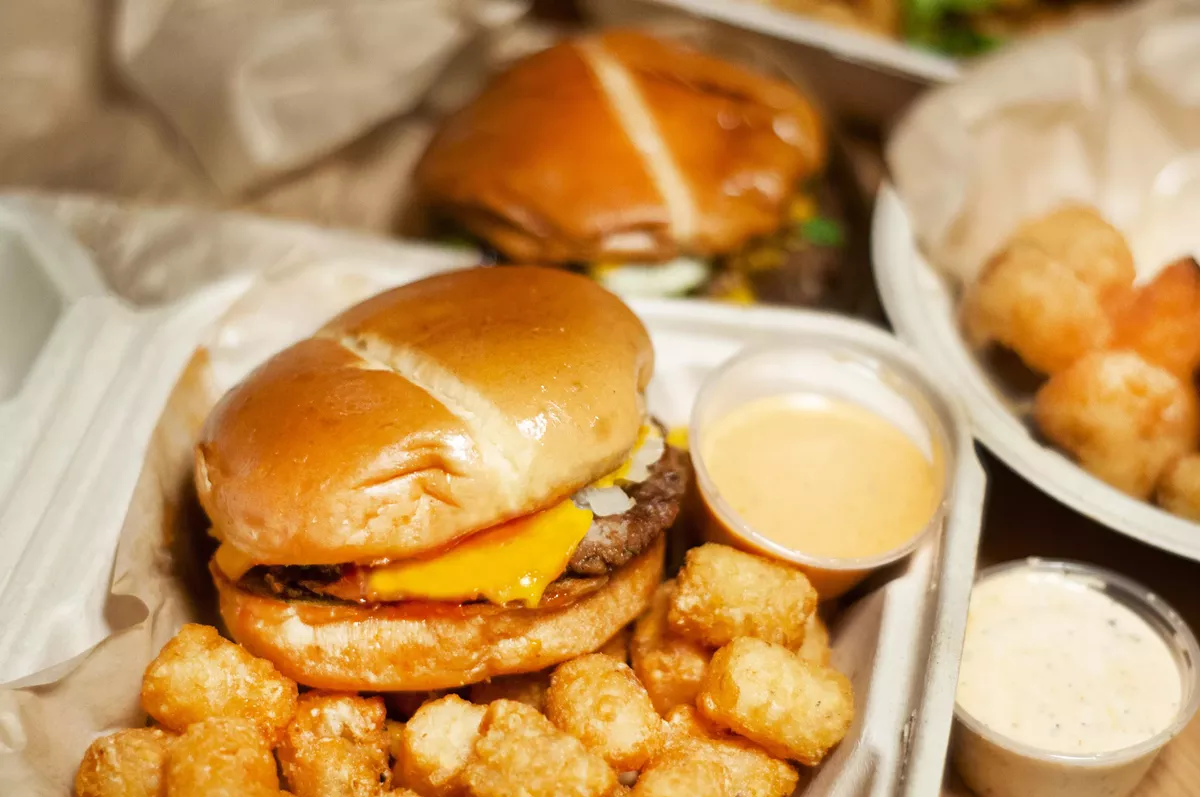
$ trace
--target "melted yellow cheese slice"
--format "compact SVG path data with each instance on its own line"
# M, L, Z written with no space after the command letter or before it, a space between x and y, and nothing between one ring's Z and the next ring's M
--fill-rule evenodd
M550 508L500 525L471 537L436 557L404 561L372 568L366 580L371 600L390 601L411 598L458 602L482 598L499 605L516 602L535 607L546 588L563 573L574 551L589 529L593 513L578 507L569 499Z
M255 566L254 560L228 543L222 542L218 548L214 556L216 564L229 580L236 582L248 571Z

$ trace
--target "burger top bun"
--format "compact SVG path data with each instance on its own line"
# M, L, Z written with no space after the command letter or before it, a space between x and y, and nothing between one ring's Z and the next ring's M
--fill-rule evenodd
M733 250L749 239L777 229L796 183L824 166L826 142L817 113L802 94L790 85L672 43L625 30L571 40L522 60L496 78L479 97L444 123L416 169L423 199L518 262L591 262L604 259L661 260L681 254L709 255Z
M653 370L653 352L644 326L620 300L586 278L559 270L517 266L472 269L435 276L388 291L347 310L310 337L274 356L226 394L207 418L194 458L198 495L219 536L260 564L331 564L406 557L446 545L457 538L548 506L617 468L635 444L644 414L642 393Z

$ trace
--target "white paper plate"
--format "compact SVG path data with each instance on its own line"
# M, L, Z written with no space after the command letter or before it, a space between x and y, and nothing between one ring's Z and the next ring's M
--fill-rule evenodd
M1020 417L1013 413L963 341L957 324L955 300L949 286L918 251L904 205L893 189L885 184L878 195L872 229L872 257L876 282L885 310L898 336L916 348L945 382L956 387L973 425L975 436L1002 460L1032 484L1068 506L1118 532L1192 560L1200 561L1200 526L1123 493L1085 472L1063 454L1038 442Z

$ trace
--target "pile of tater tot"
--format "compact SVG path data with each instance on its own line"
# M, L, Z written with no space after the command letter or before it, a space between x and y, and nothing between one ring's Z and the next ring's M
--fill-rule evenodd
M1123 236L1090 207L1069 206L1023 224L991 260L963 298L962 319L968 341L979 350L998 345L1016 353L1027 367L1045 378L1034 397L1033 418L1041 434L1095 476L1139 499L1154 499L1169 512L1200 521L1200 465L1196 373L1200 360L1200 266L1189 257L1170 264L1145 285L1135 285L1134 258Z
M711 543L690 550L678 577L661 585L645 615L599 650L541 672L500 678L451 692L374 695L307 691L209 626L185 625L145 670L141 699L152 726L118 732L96 740L86 752L75 782L78 797L248 797L289 794L299 797L549 797L627 795L646 797L786 797L797 787L801 766L815 766L848 732L854 715L852 685L830 665L829 635L817 612L817 594L803 574L787 565Z

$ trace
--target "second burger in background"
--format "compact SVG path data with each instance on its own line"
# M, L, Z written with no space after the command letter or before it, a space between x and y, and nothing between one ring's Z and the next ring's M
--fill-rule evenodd
M662 577L665 528L674 521L687 478L686 456L665 444L662 429L646 413L643 393L654 367L650 340L639 319L614 296L583 277L559 270L515 267L474 269L439 275L386 292L344 312L311 336L274 356L223 397L208 418L196 451L196 485L220 545L211 565L223 617L234 639L302 684L328 689L398 691L456 687L505 674L536 671L599 648L643 611Z
M679 43L632 31L614 31L570 40L523 59L496 77L477 98L445 121L417 166L418 192L440 232L465 232L507 261L549 263L585 271L621 295L704 295L746 300L757 298L803 305L848 304L841 266L847 247L848 187L827 180L828 143L821 118L807 98L790 84L693 50Z

